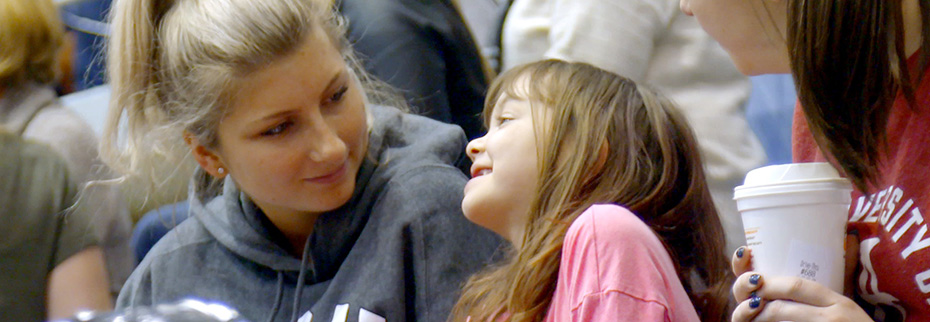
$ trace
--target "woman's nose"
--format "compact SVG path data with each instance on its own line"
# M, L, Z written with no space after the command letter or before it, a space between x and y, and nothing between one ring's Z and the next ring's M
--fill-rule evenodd
M345 143L339 135L336 130L329 126L323 125L316 131L312 131L311 137L307 139L311 142L310 153L310 159L315 162L323 163L336 162L342 162L348 155L348 149Z

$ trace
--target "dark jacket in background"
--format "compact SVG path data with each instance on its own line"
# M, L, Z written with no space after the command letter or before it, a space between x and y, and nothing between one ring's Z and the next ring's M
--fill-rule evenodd
M348 21L348 37L367 70L377 78L400 90L414 111L434 119L461 126L470 140L483 134L483 126L480 115L489 81L485 75L481 57L471 33L457 9L449 0L341 0L337 8Z

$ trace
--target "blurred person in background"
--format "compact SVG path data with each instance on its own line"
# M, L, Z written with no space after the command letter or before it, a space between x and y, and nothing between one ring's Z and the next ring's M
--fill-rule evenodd
M48 147L34 142L28 142L0 127L0 204L3 208L0 213L0 265L0 321L37 321L68 317L81 310L108 310L112 308L102 250L97 243L86 216L75 214L73 206L77 198L78 190L64 160Z
M469 139L479 136L483 129L479 115L483 108L483 100L491 75L483 60L477 45L454 0L336 0L339 12L348 19L348 39L368 72L400 91L414 111L418 114L462 127Z
M93 181L108 179L110 174L98 157L98 140L90 126L79 116L72 111L60 105L54 87L58 79L58 57L64 41L64 30L56 6L49 0L0 0L0 125L12 133L48 145L65 159L72 179L80 189L77 207L86 208L76 214L91 216L85 220L89 224L85 228L96 234L105 255L112 294L117 293L133 268L134 262L129 243L131 225L127 210L117 187L88 183Z
M111 4L112 0L59 0L59 9L69 37L73 39L73 52L71 58L73 63L70 72L73 77L73 90L80 91L106 84L104 69L105 65L104 48L105 38L109 31L106 22L106 16Z

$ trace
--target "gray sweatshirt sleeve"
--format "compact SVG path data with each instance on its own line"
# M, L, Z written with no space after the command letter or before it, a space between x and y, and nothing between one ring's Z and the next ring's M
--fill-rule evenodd
M465 178L460 171L450 166L426 166L413 169L394 178L389 184L382 198L381 207L391 207L393 212L417 219L410 223L406 250L404 255L410 268L407 273L408 285L412 282L415 287L413 294L415 301L407 304L415 307L416 321L446 321L453 305L457 301L462 286L470 276L488 264L492 255L498 248L502 240L491 232L468 221L462 213L461 208Z

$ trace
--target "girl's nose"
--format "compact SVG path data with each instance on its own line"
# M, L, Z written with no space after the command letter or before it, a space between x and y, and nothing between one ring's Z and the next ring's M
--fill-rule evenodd
M477 155L484 151L484 136L471 140L466 147L466 152L470 159L473 161L476 159Z

